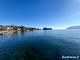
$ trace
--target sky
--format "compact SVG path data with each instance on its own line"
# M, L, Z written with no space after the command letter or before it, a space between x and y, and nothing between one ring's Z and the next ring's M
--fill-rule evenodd
M80 0L0 0L0 25L23 25L27 27L38 27L36 28L51 27L57 29L59 28L63 29L71 26L80 25Z

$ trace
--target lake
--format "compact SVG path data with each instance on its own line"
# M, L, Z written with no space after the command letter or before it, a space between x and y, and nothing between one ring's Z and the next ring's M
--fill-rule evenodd
M0 60L80 60L80 58L70 58L72 59L66 58L62 58L62 56L80 56L80 30L78 29L79 30L74 29L72 30L68 29L66 30L42 30L32 31L26 32L16 33L8 35L0 35Z

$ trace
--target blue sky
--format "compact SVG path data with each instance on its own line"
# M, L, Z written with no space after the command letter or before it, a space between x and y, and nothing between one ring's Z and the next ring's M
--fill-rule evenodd
M80 25L80 0L0 0L0 25L23 25L27 27L38 27L40 28L45 27L60 28L65 28L70 26L79 25Z

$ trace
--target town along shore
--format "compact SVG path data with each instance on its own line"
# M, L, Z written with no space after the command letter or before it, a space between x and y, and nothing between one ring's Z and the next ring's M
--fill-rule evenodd
M42 29L30 27L18 26L12 26L14 25L8 26L4 26L0 25L0 35L7 34L13 34L14 32L21 31L31 31L36 30L40 30Z

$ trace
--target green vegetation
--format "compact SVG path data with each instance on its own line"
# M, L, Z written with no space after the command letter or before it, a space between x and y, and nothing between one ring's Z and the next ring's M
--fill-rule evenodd
M29 27L21 26L17 26L11 25L7 26L9 25L4 26L0 25L0 31L13 30L25 31L28 30L41 30L38 28Z
M52 28L50 28L44 27L43 30L52 30Z

